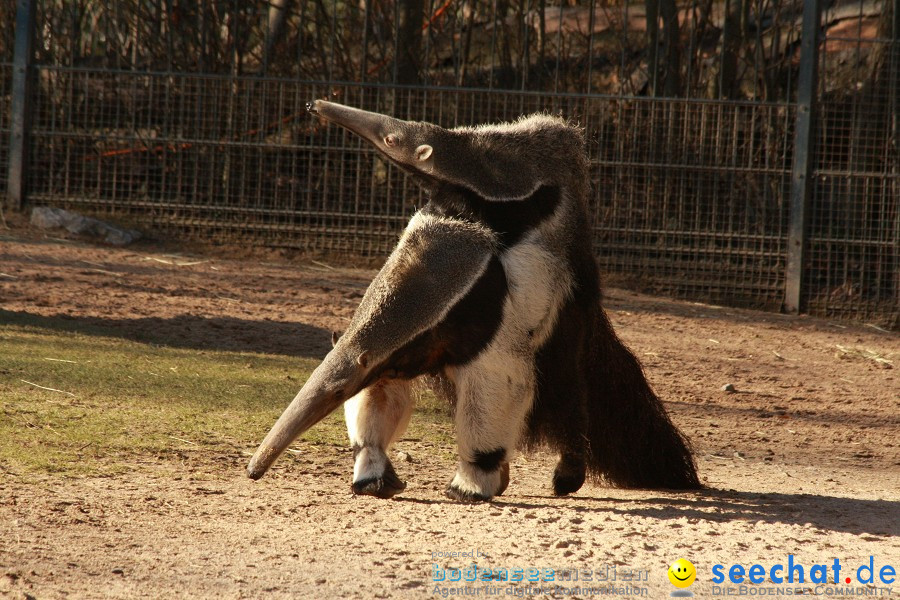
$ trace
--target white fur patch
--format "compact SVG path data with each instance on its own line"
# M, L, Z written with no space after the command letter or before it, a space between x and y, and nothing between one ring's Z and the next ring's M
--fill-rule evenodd
M504 315L504 321L509 321L509 327L516 329L515 333L523 333L533 332L531 346L535 352L548 339L555 325L559 312L567 299L571 289L571 278L566 265L549 251L541 238L540 230L531 232L521 241L502 255L501 261L507 274L510 289L509 296L510 302Z
M388 461L386 453L390 444L403 434L409 422L414 405L410 390L410 382L398 380L377 382L344 403L345 419L351 444L361 448L355 460L353 481L382 477L387 466Z
M492 497L499 494L502 480L502 473L500 468L490 472L486 472L474 466L463 461L460 461L457 471L450 485L455 488L465 493L476 494L486 497Z
M387 457L385 452L379 448L365 447L359 451L354 465L353 480L355 482L371 479L379 479L383 476L387 467Z
M372 446L385 449L405 431L411 416L414 404L410 389L410 382L399 380L379 381L362 391L344 403L344 410L350 443L357 446Z
M521 436L526 417L532 407L535 391L534 353L528 342L527 330L523 330L513 308L513 300L508 296L504 308L504 320L490 345L471 362L457 368L452 376L457 395L457 401L455 417L460 460L460 466L454 481L458 489L486 496L494 496L500 488L500 472L484 473L471 464L479 452L490 452L502 447L506 452L506 461L511 458Z
M546 182L538 178L530 191L517 195L512 195L508 194L500 196L496 196L492 195L486 191L481 189L477 191L478 195L486 200L494 202L509 202L526 200L535 194Z
M502 447L506 452L506 460L511 460L525 426L525 420L533 405L536 389L535 354L552 334L560 311L570 295L572 286L571 275L561 259L555 258L541 228L531 232L501 256L509 286L509 292L504 305L503 320L491 343L473 361L444 373L453 381L457 394L456 421L460 463L452 485L463 491L492 497L499 490L501 478L499 471L486 473L471 464L478 452L490 452Z

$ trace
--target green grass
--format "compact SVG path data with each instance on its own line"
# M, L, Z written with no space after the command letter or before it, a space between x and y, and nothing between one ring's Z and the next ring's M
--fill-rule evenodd
M222 456L245 456L254 449L317 364L315 360L284 356L173 348L124 340L99 331L68 332L45 321L37 325L26 319L0 325L0 470L19 474L54 473L66 475L113 474L136 468L149 461L178 463L186 457L214 460ZM424 398L405 437L444 444L452 442L449 419L432 398ZM342 413L340 409L302 436L305 443L348 446ZM43 390L25 381L58 391Z

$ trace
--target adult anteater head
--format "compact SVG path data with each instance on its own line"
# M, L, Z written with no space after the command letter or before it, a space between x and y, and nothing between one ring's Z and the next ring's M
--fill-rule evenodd
M342 126L355 133L372 144L387 158L405 169L410 170L427 180L433 176L436 161L435 146L444 147L453 142L447 130L433 124L404 121L387 116L321 100L307 103L307 111Z
M445 184L466 187L488 200L514 200L526 198L542 185L578 186L588 177L582 132L560 118L542 114L534 114L511 123L447 129L428 122L407 121L322 100L307 103L309 112L353 132L369 142L387 159L415 176L421 184L433 191Z

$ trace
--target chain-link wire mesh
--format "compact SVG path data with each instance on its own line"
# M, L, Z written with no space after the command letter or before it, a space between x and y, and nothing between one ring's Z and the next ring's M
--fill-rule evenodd
M7 190L9 138L10 134L12 67L14 48L14 27L8 25L0 28L0 198L5 198ZM0 2L0 23L11 24L15 22L15 5L11 2Z
M595 151L596 247L602 265L627 285L659 293L718 302L778 309L783 297L793 111L788 105L640 99L619 99L604 105L605 118L592 120L588 130Z
M322 97L407 119L428 120L447 127L513 119L536 110L562 114L584 127L592 163L594 245L608 282L703 301L777 309L784 303L794 141L802 3L784 1L656 2L659 19L648 19L644 3L582 1L555 7L533 0L515 6L479 0L468 4L423 0L424 22L411 34L402 13L419 0L379 4L273 0L267 3L135 2L41 0L29 178L30 203L68 206L202 239L376 257L387 254L411 213L426 200L415 184L353 135L306 116L305 102ZM822 14L814 133L811 213L802 305L813 314L862 319L896 328L900 311L900 195L898 147L898 0L832 2ZM414 37L418 55L401 57L404 44Z
M5 197L7 190L9 152L10 122L10 113L11 107L10 94L12 75L12 63L6 61L4 56L0 55L0 193L1 197Z
M850 316L865 319L876 319L884 315L893 315L893 325L897 327L900 298L900 40L900 11L886 3L894 12L882 13L860 3L843 27L830 30L825 36L821 70L823 76L819 92L818 138L809 244L809 263L805 271L807 304L810 311L832 317ZM827 13L841 9L846 3L836 3Z
M413 210L427 200L402 171L380 160L368 145L342 129L322 124L306 115L305 101L323 96L406 119L427 120L447 127L516 118L520 115L541 110L565 114L585 127L594 178L594 226L598 255L609 273L632 285L671 294L777 308L782 287L792 111L787 105L681 100L666 101L575 95L547 96L531 93L344 85L339 87L279 80L43 68L43 77L55 80L53 89L67 91L65 102L41 96L36 106L33 162L32 201L61 203L94 211L129 212L157 225L174 225L209 239L225 233L252 237L265 244L374 255L387 253Z

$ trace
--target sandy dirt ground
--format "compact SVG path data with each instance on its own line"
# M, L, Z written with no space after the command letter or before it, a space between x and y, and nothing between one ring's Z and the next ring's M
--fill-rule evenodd
M806 568L805 584L748 584L745 593L834 595L837 590L900 597L900 581L886 584L877 577L884 564L900 570L900 338L874 327L672 301L611 289L604 302L621 337L635 351L675 420L694 443L705 490L691 493L627 490L587 485L571 498L555 499L548 490L554 457L542 454L520 456L512 463L512 482L505 494L491 503L462 506L441 495L454 470L453 447L432 448L427 440L403 439L395 447L410 457L396 463L409 488L390 502L349 494L352 460L348 449L307 448L302 454L285 456L271 474L256 483L245 478L245 454L185 459L180 464L138 463L125 476L89 478L29 477L28 481L0 472L0 597L199 597L390 598L516 596L554 597L639 595L663 599L675 590L666 576L669 565L679 557L693 561L698 579L689 589L698 598L740 594L740 584L713 582L713 566L761 565L767 570L791 559ZM122 336L196 349L208 348L322 357L329 347L329 330L342 330L374 272L329 268L306 259L233 260L213 254L173 257L154 245L120 250L54 240L12 229L0 239L0 308L106 326ZM524 584L469 582L456 570L472 564L534 579L532 568L554 569L554 580ZM829 585L810 582L811 567L827 565ZM563 570L579 569L579 581L563 581ZM870 559L875 567L875 582L864 581ZM834 584L834 560L843 568Z

